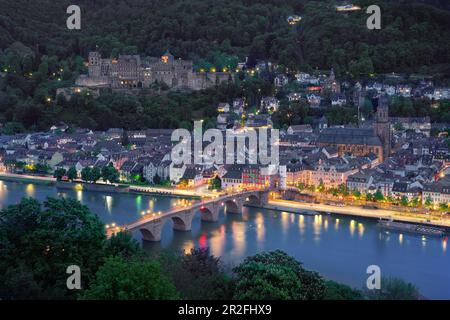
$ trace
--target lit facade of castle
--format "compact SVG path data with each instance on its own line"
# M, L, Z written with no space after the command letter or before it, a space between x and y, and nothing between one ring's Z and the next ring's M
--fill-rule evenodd
M80 76L76 81L76 86L88 87L120 89L148 88L155 83L163 83L172 89L177 89L200 90L228 81L232 80L232 74L228 72L194 72L192 61L178 59L174 59L174 56L167 52L160 58L150 57L143 59L138 55L121 55L116 59L108 59L102 58L99 52L94 51L89 53L87 65L89 74Z

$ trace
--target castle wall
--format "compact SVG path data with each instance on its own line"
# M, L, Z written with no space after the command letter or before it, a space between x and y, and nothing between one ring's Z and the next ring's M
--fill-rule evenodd
M173 56L163 56L162 59L148 59L149 63L142 62L140 56L136 55L120 55L117 60L106 59L102 59L98 52L90 52L88 59L88 75L82 75L76 81L76 85L89 87L96 86L108 86L114 89L148 88L155 82L167 84L171 89L182 89L201 90L230 80L230 73L217 72L215 73L198 73L193 71L193 65L192 61L178 59L174 59Z

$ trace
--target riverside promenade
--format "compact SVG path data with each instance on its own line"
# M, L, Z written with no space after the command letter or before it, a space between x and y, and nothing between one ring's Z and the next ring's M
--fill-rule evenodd
M332 213L350 216L361 217L376 219L392 219L396 221L415 223L431 226L439 227L443 227L450 231L450 219L438 218L423 214L417 214L413 215L409 213L403 213L398 211L383 209L370 209L357 206L336 206L332 205L303 202L299 202L287 200L278 200L269 200L269 206L276 206L278 210L283 210L283 208L292 212L293 209L304 210L307 212L315 211L317 212Z

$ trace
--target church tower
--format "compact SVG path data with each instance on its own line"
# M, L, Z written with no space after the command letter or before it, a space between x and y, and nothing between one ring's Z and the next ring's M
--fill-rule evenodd
M378 101L378 105L376 113L376 121L374 125L375 134L380 138L382 144L383 154L383 161L390 156L391 150L391 131L389 118L389 114L388 99L386 94L383 91L380 96Z

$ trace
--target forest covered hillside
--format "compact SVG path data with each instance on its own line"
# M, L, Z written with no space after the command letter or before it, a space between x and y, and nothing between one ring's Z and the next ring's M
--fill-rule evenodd
M366 0L354 0L364 10L348 13L337 12L335 6L342 1L286 0L169 0L163 2L154 0L37 0L2 1L0 13L0 123L5 133L47 129L57 121L102 130L112 127L137 128L161 128L190 127L193 118L205 118L205 126L215 127L216 104L242 96L253 108L261 97L274 95L273 74L245 79L239 75L241 81L197 92L159 92L152 96L111 93L96 99L85 96L77 97L69 101L58 99L55 89L71 86L78 75L86 72L85 62L88 52L97 48L104 57L114 57L120 54L134 54L158 56L168 50L177 57L193 60L195 68L214 66L219 70L224 66L230 67L247 58L250 66L260 60L269 60L292 71L334 70L339 78L354 81L366 79L375 74L396 72L405 73L420 73L422 78L432 74L435 83L447 83L450 78L450 15L444 0L404 1L385 0L378 2L382 10L382 30L367 30L365 8L373 2ZM430 114L433 119L448 119L450 115L447 107L426 111L420 106L393 115L423 116ZM67 8L71 3L81 6L81 30L66 29ZM296 124L306 122L309 111L305 108L297 108ZM335 123L354 119L354 109L329 114L330 120L335 114L347 116ZM287 17L298 14L303 19L295 25L288 24Z
M425 0L437 6L426 5L419 1L378 1L382 9L382 30L367 30L366 24L367 15L364 10L347 14L338 12L333 7L341 1L281 0L256 1L252 0L169 0L164 2L153 0L95 0L62 1L42 0L37 1L17 0L4 2L0 15L0 48L4 50L18 40L39 54L56 55L60 58L76 55L86 56L88 51L98 46L105 56L116 55L120 53L136 53L158 56L168 49L176 56L197 61L203 59L215 64L219 54L257 59L270 59L293 69L310 68L328 69L334 66L338 73L346 71L360 72L427 71L431 68L448 68L450 52L450 12L437 8L445 6L445 2L437 0ZM82 11L82 27L80 31L67 30L65 10L69 4L78 4ZM302 15L303 19L297 26L287 24L286 18L294 14ZM365 8L374 1L355 0L355 3Z

